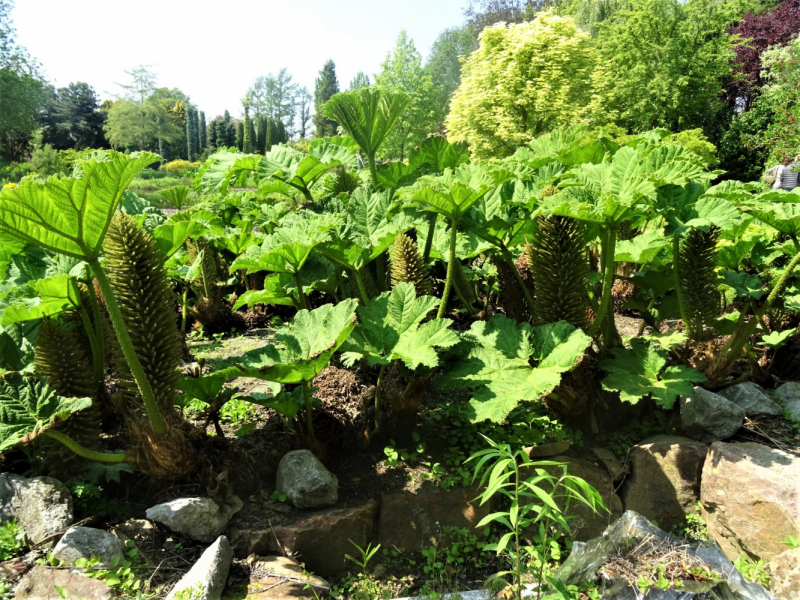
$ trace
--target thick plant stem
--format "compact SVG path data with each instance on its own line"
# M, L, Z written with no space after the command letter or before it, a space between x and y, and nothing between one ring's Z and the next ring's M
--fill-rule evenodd
M376 259L376 270L378 282L378 288L381 292L386 291L386 266L385 253L381 253Z
M503 245L500 249L502 258L510 268L513 275L517 283L523 292L528 308L530 314L532 318L535 313L535 302L528 288L517 269L512 255L508 248Z
M96 333L88 314L84 307L80 306L78 311L87 335L92 353L93 367L93 376L98 388L102 382L104 373L104 358L97 346L98 340ZM97 325L99 328L100 324L98 321Z
M375 425L371 432L368 435L368 439L372 439L380 431L381 423L380 401L382 388L381 385L388 363L382 365L380 369L378 379L376 383L374 407L375 412L374 421Z
M306 296L303 289L302 284L300 277L299 271L295 271L294 276L298 291L298 295L301 308L308 310L309 307Z
M99 373L98 385L102 385L105 371L105 339L103 317L99 305L93 283L88 286L88 296L91 307L94 324L95 345L92 347L93 351L96 349L98 358L100 365L99 370L95 362L95 373Z
M128 463L135 464L135 457L125 454L107 453L90 450L81 445L66 435L58 431L50 429L44 432L44 435L56 440L61 443L79 456L88 460L107 463Z
M378 182L376 165L375 160L375 153L369 153L367 157L368 159L368 163L371 176L373 184L377 189L378 186Z
M723 348L713 367L713 379L717 379L726 375L729 368L740 354L745 345L754 332L759 322L770 308L775 299L781 294L794 270L800 262L800 251L792 259L762 305L749 321L745 322L741 321L737 327L738 331L734 334Z
M354 269L355 276L358 288L363 302L365 307L370 305L370 300L363 279L362 275L358 269Z
M158 436L166 433L166 424L159 410L153 391L133 346L130 336L125 326L123 316L114 296L110 281L100 265L99 260L95 258L89 264L98 282L114 329L123 355L133 376L143 400L144 408L154 434Z
M612 298L612 289L615 272L615 261L614 261L616 237L616 229L609 229L607 239L603 253L603 261L604 276L602 297L599 309L591 326L588 333L589 337L594 337L607 314ZM610 340L603 340L607 345Z
M676 290L680 314L682 319L687 336L693 340L693 332L691 323L688 315L686 311L684 296L680 278L679 265L680 238L676 235L673 240L673 269L674 285Z
M184 288L181 299L181 333L184 334L186 333L187 320L188 296L189 287L187 284Z
M306 423L307 435L313 451L318 451L319 447L314 433L312 409L309 385L309 381L303 381L302 385L304 402L304 406Z
M442 295L442 299L437 314L437 318L441 318L445 315L449 295L455 275L456 248L457 232L457 222L453 221L451 225L449 256L447 272L444 290Z
M438 214L435 212L431 212L428 218L428 232L423 253L423 263L427 265L432 248Z

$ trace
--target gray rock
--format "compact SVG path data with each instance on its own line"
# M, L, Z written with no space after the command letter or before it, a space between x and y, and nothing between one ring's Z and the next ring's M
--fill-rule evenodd
M682 428L687 435L696 440L707 443L728 438L735 434L741 427L744 421L745 413L744 409L725 398L719 395L696 386L692 395L681 399L680 411Z
M103 530L85 527L70 527L53 550L53 557L68 565L74 565L77 559L81 558L89 560L96 557L101 558L97 568L112 568L114 564L114 559L119 557L119 564L125 556L125 550L123 542L115 536Z
M620 482L626 476L628 472L627 468L618 462L616 455L610 450L603 448L593 448L592 451L595 455L603 464L611 477L613 482L616 483Z
M286 453L280 462L278 467L276 484L277 488L286 494L288 500L295 506L299 508L313 508L334 505L338 499L338 481L309 450L299 450Z
M744 409L746 416L750 417L769 416L774 416L782 414L782 408L774 402L763 392L763 388L752 382L743 382L718 391L717 394L725 398Z
M800 382L787 382L776 389L773 397L789 414L792 419L800 422Z
M561 442L553 442L540 444L536 446L528 447L524 449L528 456L533 459L553 456L562 454L569 450L571 443L570 441L563 441Z
M770 589L776 598L780 598L795 599L800 598L800 548L796 548L787 550L776 556L766 565L766 569L771 576Z
M182 498L148 508L146 512L147 519L155 521L164 525L176 532L196 540L209 543L215 540L223 531L233 515L242 508L242 502L234 495L227 506L220 506L213 500L209 498Z
M115 596L114 592L107 584L100 580L90 578L74 571L41 565L37 565L24 575L16 589L14 597L15 600L57 600L61 597L55 591L56 586L66 590L66 598L84 600L112 600Z
M233 557L233 552L227 537L221 535L215 542L204 551L200 558L173 588L165 600L173 600L180 593L183 600L219 600L225 587L228 574Z
M73 523L73 507L71 495L66 487L58 480L48 477L27 478L22 476L3 472L0 476L0 522L6 523L14 519L25 531L29 539L34 543L38 543L53 535L63 531Z

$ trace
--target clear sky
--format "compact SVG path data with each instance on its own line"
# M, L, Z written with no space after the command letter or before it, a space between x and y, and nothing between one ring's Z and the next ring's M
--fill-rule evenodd
M93 86L103 100L119 92L116 82L128 82L124 71L139 65L150 65L160 87L175 87L187 93L209 120L227 108L235 116L241 115L241 98L256 77L287 67L295 80L313 92L315 78L327 58L335 60L340 87L345 88L360 69L372 77L396 42L400 30L406 30L425 59L439 31L462 24L465 0L160 0L16 0L13 17L19 43L41 62L48 78L58 87L81 80Z

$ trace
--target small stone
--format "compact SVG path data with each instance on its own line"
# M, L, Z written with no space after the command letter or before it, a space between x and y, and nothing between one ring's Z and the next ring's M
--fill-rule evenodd
M612 479L613 483L618 483L625 477L628 472L627 468L622 465L617 459L616 455L610 450L603 448L593 448L592 451L598 459L602 462Z
M529 447L524 449L530 458L540 458L554 456L562 454L571 448L571 441L562 441L560 442L551 442Z
M61 597L56 593L56 587L66 589L66 598L84 600L110 600L115 597L113 590L103 581L87 577L79 573L66 569L53 568L43 565L36 565L33 569L24 575L16 589L14 600L41 600L45 599L56 600Z
M186 600L219 600L225 587L230 567L233 557L233 552L227 537L221 535L215 542L204 551L200 558L173 588L167 596L166 600L174 600L179 593Z
M306 598L317 598L321 599L327 597L330 590L330 584L324 579L305 571L298 562L290 558L281 556L269 556L265 557L255 557L251 565L251 575L247 598L251 600L296 600ZM314 589L306 589L309 585Z
M96 568L113 568L115 558L118 564L124 559L125 551L123 542L115 536L105 531L87 527L70 527L53 550L53 557L68 565L74 565L76 561L81 558L88 560L98 557L100 561Z
M279 463L276 482L276 488L286 494L288 501L298 508L314 508L334 505L338 499L338 479L328 471L312 452L306 449L288 452Z
M626 481L621 491L626 510L636 511L648 519L655 520L660 528L669 531L672 527L684 523L686 514L697 512L697 504L700 498L701 476L708 448L706 444L685 437L660 435L648 439L631 448L630 461L632 474Z
M722 396L745 410L746 417L774 416L782 414L782 408L768 397L758 385L752 382L745 382L734 385L717 392L718 395Z
M120 524L115 526L110 530L113 534L123 540L129 540L133 541L138 549L144 553L153 552L160 548L164 542L164 535L151 521L144 519L130 519Z
M0 478L0 522L5 523L16 519L17 524L21 526L31 541L35 544L68 528L73 523L73 507L71 495L65 485L58 480L48 477L29 478L9 473L1 473Z
M726 439L734 435L742 426L745 416L745 410L722 396L696 386L692 395L681 399L680 411L682 426L685 433L694 439L706 443Z
M795 548L787 550L776 556L766 565L766 569L772 577L770 585L770 590L776 598L796 599L800 599L800 548Z
M776 401L781 405L783 409L789 413L790 418L796 421L800 421L800 382L787 382L776 389L773 396Z
M213 500L209 498L184 498L178 499L151 507L146 512L147 518L167 526L173 531L199 541L209 543L215 540L223 531L233 515L241 509L243 503L234 495L231 501L226 506L221 507Z

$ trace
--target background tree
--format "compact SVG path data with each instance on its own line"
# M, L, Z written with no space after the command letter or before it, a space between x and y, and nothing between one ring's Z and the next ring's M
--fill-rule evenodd
M709 125L721 107L718 99L722 90L722 80L730 73L733 54L733 41L727 32L742 8L735 2L719 2L715 0L631 0L625 9L618 12L614 19L600 23L597 41L599 62L605 67L598 74L597 86L602 98L602 116L614 116L615 123L633 132L640 132L662 126L675 132Z
M297 83L293 82L293 78L286 68L282 68L276 75L271 74L257 78L247 93L251 101L251 113L254 118L265 116L276 121L283 121L286 127L293 132L295 121L295 114L297 109L298 97L302 94L302 89Z
M100 148L106 145L103 127L105 116L99 109L99 102L93 88L85 83L71 83L66 87L60 88L51 94L40 117L42 129L42 144L50 144L56 151L71 148L78 150L88 148Z
M277 121L276 126L276 143L283 144L287 143L289 139L288 134L284 125L283 121Z
M472 51L476 49L478 36L474 28L467 26L448 29L440 33L432 46L425 68L430 74L433 82L435 95L434 105L439 106L442 122L447 113L451 99L461 81L461 69L463 63Z
M116 84L124 90L123 96L142 105L151 95L155 90L156 75L150 70L148 65L141 65L129 71L124 71L131 79L130 83L124 84Z
M443 117L443 110L434 103L436 92L430 72L422 68L422 57L404 29L399 36L394 51L388 54L379 73L375 77L375 87L392 92L402 92L409 96L411 101L397 125L388 136L381 152L386 156L403 160L411 148L422 141L427 135L437 129L437 125Z
M589 35L578 30L572 18L543 13L530 22L514 25L497 25L484 30L479 37L479 47L464 64L461 82L453 97L446 123L450 141L466 140L477 157L506 156L536 136L559 126L580 122L591 109L594 91L590 80L597 61Z
M189 105L186 110L186 127L187 149L187 158L190 162L194 162L197 158L199 153L198 142L198 123L197 112L195 108Z
M265 154L266 150L268 119L264 116L260 116L257 120L256 151L260 154Z
M256 143L257 143L253 121L249 115L250 105L250 101L248 97L243 98L243 110L244 114L242 151L249 154L256 152Z
M222 126L220 130L220 135L218 135L218 141L221 146L228 147L235 146L240 147L237 138L239 133L236 126L232 121L229 112L225 109L222 121Z
M315 105L315 113L313 120L316 130L316 137L326 137L336 135L337 127L337 123L323 116L322 112L322 108L327 101L335 94L339 92L339 87L335 69L335 63L329 59L324 65L316 80L314 97Z
M199 149L200 153L204 153L207 148L207 130L206 119L204 111L199 111L199 122L198 126L199 140Z
M104 129L107 138L112 147L134 150L148 150L157 149L159 141L173 143L183 135L183 131L173 124L167 111L158 101L146 101L142 104L123 98L116 101L109 110Z
M312 106L313 98L305 86L298 95L296 100L297 106L297 124L296 133L300 139L304 139L308 137L310 133L310 128L312 117Z
M235 146L239 151L243 151L244 147L244 141L245 131L244 124L241 120L236 126L236 131Z
M500 22L507 23L519 23L533 19L537 11L557 3L550 0L471 0L464 11L464 15L467 19L466 25L478 35L485 28Z
M209 150L213 151L217 149L218 143L218 126L221 121L215 119L210 122L208 128L208 146Z
M370 82L369 76L362 71L359 71L353 78L350 83L349 88L351 90L355 90L360 89L366 87L370 87L371 83Z

